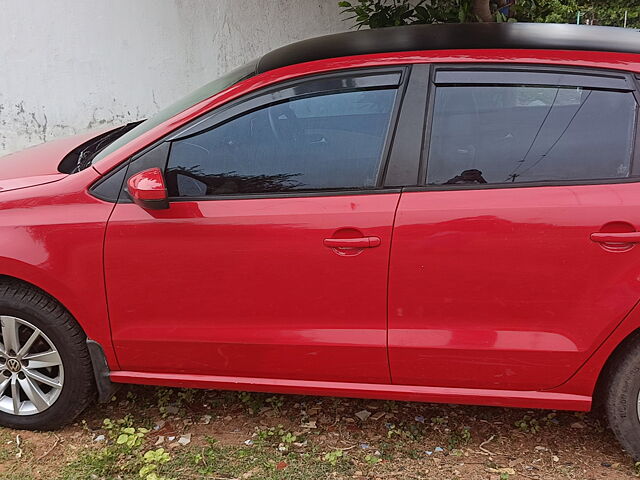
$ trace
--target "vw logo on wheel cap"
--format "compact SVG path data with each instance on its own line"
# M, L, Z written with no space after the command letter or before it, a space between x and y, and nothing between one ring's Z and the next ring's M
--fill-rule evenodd
M12 372L17 372L21 370L21 366L20 362L16 359L15 358L11 358L9 359L8 359L6 364L8 369Z

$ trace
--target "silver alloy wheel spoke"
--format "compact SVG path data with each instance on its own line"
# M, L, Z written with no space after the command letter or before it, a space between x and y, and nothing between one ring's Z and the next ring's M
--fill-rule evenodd
M61 356L52 341L39 329L30 323L17 317L2 315L0 319L0 355L2 359L0 366L0 412L23 416L40 413L49 408L58 398L62 390L64 382L64 368Z
M16 374L11 379L11 391L12 397L13 413L18 415L20 410L20 404L19 387L17 381L18 379Z
M18 336L18 328L19 324L14 317L6 316L0 316L1 329L3 341L4 348L6 353L9 353L11 351L18 352L20 348Z
M45 385L58 389L63 386L58 382L40 373L35 370L32 370L25 368L23 370L26 376L27 376Z
M9 378L5 378L0 384L0 395L3 395L5 391L9 385L11 381L11 379Z
M51 350L51 351L23 356L22 359L28 362L28 368L29 370L33 369L51 367L60 365L62 362L60 356L56 350Z
M35 341L40 335L40 331L38 330L34 330L32 334L22 347L20 349L17 354L17 357L20 358L26 354L32 346Z
M26 376L22 379L18 378L18 382L22 389L25 393L29 399L39 411L43 411L50 406L47 400L45 395L32 379L28 376Z

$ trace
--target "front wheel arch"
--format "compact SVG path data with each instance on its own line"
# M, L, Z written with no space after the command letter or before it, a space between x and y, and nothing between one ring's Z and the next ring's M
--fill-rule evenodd
M66 310L86 336L87 347L89 352L97 390L99 403L104 403L109 401L117 387L110 381L109 376L110 371L106 355L102 344L90 338L83 327L65 305L53 295L34 284L12 276L6 275L0 275L0 285L7 283L19 284L27 288L36 290L50 298Z
M90 356L86 343L86 334L70 313L54 298L40 289L22 281L4 278L0 280L0 300L2 317L3 353L3 381L2 400L4 407L0 413L0 425L11 428L45 430L56 429L71 421L85 409L95 397L95 385Z
M95 285L95 298L89 298L92 294L92 289L78 290L73 290L71 286L52 276L46 271L16 260L0 256L0 282L18 282L28 287L36 289L53 299L65 309L76 321L87 337L99 343L102 348L109 367L113 370L119 370L119 364L111 340L109 321L106 302L106 293L103 284Z

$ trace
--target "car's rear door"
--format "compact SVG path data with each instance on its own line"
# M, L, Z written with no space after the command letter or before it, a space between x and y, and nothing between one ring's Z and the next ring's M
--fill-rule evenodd
M108 224L105 246L105 271L113 341L122 370L253 377L360 382L389 382L386 342L386 302L388 265L393 219L400 194L398 189L385 189L381 181L407 70L401 67L358 70L309 77L255 93L198 121L133 160L124 180L143 168L161 164L171 198L168 210L147 211L121 197Z
M634 79L624 73L546 67L440 66L432 71L429 117L430 130L425 150L424 186L404 191L397 212L390 265L389 296L389 351L393 383L453 387L527 390L553 388L569 378L640 299L640 232L640 182L633 164L636 130L637 102Z

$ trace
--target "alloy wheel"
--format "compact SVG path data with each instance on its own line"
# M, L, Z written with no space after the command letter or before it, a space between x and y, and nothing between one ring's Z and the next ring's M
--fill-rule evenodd
M62 360L57 349L51 340L38 328L25 320L11 316L0 316L0 412L21 416L38 414L49 408L57 399L61 393L64 381L64 370Z

